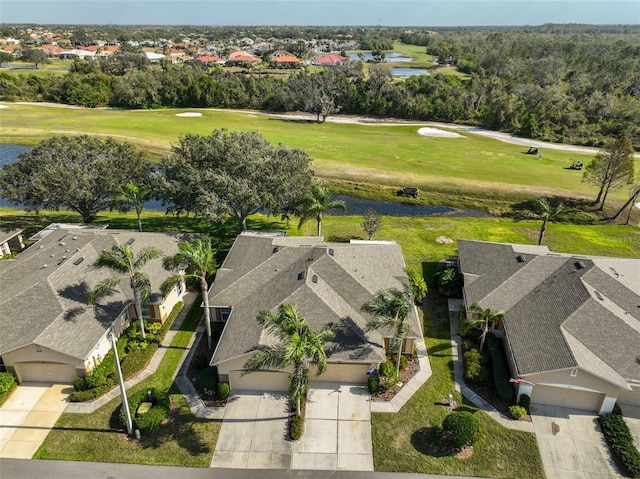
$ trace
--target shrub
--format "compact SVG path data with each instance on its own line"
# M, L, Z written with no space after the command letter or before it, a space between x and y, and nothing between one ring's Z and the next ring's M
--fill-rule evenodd
M487 343L491 359L493 370L494 386L499 397L504 401L511 402L513 395L513 388L509 380L510 375L508 369L502 350L502 346L500 340L492 334L487 334Z
M301 438L303 430L303 420L302 416L295 415L290 418L289 427L289 435L292 440L297 440Z
M604 436L617 461L622 467L631 477L640 478L640 451L635 447L631 433L622 415L613 413L606 413L598 418Z
M208 367L199 372L197 379L197 382L200 387L204 389L208 389L214 391L218 391L218 375L216 367Z
M90 401L99 397L107 392L112 389L113 385L105 385L96 388L88 389L80 391L75 391L70 394L69 398L70 402L81 402Z
M74 379L73 383L75 391L83 391L87 389L87 384L84 377L78 377Z
M442 428L444 436L454 448L460 448L473 445L480 436L480 425L476 417L472 413L465 411L460 412L453 412L446 416L443 422Z
M374 394L377 393L380 387L380 383L379 378L377 374L374 374L368 377L368 390L370 394Z
M400 380L398 375L397 370L395 365L389 361L383 362L380 367L380 376L383 381L384 385L388 388L392 388L399 384Z
M145 434L150 432L162 423L168 415L170 408L170 400L167 394L155 388L148 390L140 390L128 398L129 409L134 425L134 429L139 429L141 433ZM150 410L144 414L138 415L136 413L141 403L148 400L148 391L151 392L151 398L152 406ZM119 417L122 424L126 425L126 416L124 408L120 407Z
M464 367L465 365L464 376L465 380L472 382L484 382L488 377L488 372L486 368L482 366L482 357L476 348L468 350L464 354Z
M615 403L615 404L612 410L611 414L622 415L623 415L622 411L618 403Z
M191 362L191 366L196 369L199 370L203 369L208 366L208 364L207 355L203 353L197 353L193 358Z
M123 377L127 379L144 369L151 359L158 348L157 344L153 343L146 348L132 351L125 356L121 363L121 369Z
M509 411L511 415L514 419L519 420L525 417L527 413L527 410L523 407L519 405L513 405L509 407Z
M408 358L404 355L400 355L400 370L402 370L406 367L408 366L409 362ZM395 368L397 365L397 359L398 355L396 354L391 354L387 356L387 361L391 363Z
M230 391L230 387L228 383L223 382L218 384L218 394L219 398L225 400L228 398Z
M15 376L10 372L0 372L0 394L8 393L15 388L16 384Z
M518 404L522 407L528 412L530 409L530 404L531 400L529 396L525 394L521 394L520 397L519 402Z

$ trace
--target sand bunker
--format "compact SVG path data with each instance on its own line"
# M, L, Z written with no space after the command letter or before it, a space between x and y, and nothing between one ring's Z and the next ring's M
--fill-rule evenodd
M194 112L184 112L186 113L181 113L175 115L178 117L201 117L202 115L202 113Z
M463 136L457 133L429 127L423 127L418 130L418 133L423 136L431 137L452 138L463 138Z

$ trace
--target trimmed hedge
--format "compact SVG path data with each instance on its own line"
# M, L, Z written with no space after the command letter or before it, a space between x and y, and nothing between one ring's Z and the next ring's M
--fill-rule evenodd
M170 400L169 395L155 388L150 389L152 406L150 410L144 414L138 415L136 413L141 403L148 400L148 390L143 390L139 391L128 398L129 409L134 426L134 429L138 429L141 433L145 434L151 432L163 422L168 416L170 408ZM119 417L122 424L126 426L126 416L124 408L120 406Z
M598 418L604 436L617 461L630 477L636 478L640 478L640 451L635 447L631 433L622 415L614 413L606 413Z
M201 388L206 389L213 391L218 391L218 374L217 369L214 365L214 367L208 367L202 370L198 375L197 380L198 384Z
M0 372L0 405L4 403L11 393L17 386L16 378L12 372Z
M463 356L464 362L464 379L471 382L483 382L487 380L488 376L488 371L482 364L482 357L476 348L466 351Z
M374 394L378 392L380 387L380 383L379 378L377 374L374 374L368 377L368 390L370 394Z
M90 401L95 399L101 396L111 390L113 386L111 385L106 385L95 388L85 390L75 391L71 394L69 398L70 402L81 402Z
M525 417L527 413L527 410L523 407L519 405L513 405L509 407L509 411L511 415L514 419L519 420Z
M218 397L223 400L227 399L230 393L230 387L228 383L223 382L218 384Z
M138 349L127 354L121 362L121 368L122 374L125 380L130 378L140 371L144 369L151 360L153 356L158 349L158 344L154 342L143 349Z
M492 334L488 334L486 340L491 358L493 372L494 384L496 392L501 399L507 402L511 402L514 394L513 387L509 381L510 377L509 370L503 352L502 345L499 339Z
M521 394L520 397L519 402L518 404L522 407L528 412L530 409L530 404L531 400L530 396L529 396L525 394Z
M442 430L445 437L454 448L460 448L473 445L480 436L480 424L476 417L471 413L467 411L458 412L454 411L446 416L442 425Z

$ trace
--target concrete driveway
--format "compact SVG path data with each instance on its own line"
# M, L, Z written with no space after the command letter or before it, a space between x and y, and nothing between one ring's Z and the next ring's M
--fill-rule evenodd
M344 385L332 383L311 383L309 389L303 438L296 442L288 440L287 424L288 420L288 395L283 393L268 393L245 391L234 394L227 405L220 433L211 464L215 468L270 469L337 470L373 471L369 395L365 387L354 385Z
M531 404L531 416L544 469L547 479L589 479L616 478L621 477L618 473L603 435L600 430L596 414L591 412L554 406L538 405Z
M42 443L68 404L68 396L73 390L73 386L67 384L25 383L20 384L0 409L0 457L30 459Z

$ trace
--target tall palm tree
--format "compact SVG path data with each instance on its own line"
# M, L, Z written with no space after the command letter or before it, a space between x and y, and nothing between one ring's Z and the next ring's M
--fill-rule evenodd
M294 369L290 381L290 393L292 401L296 401L298 416L300 412L300 398L305 393L308 383L310 365L314 365L318 376L325 372L327 367L327 358L324 345L335 337L335 333L328 327L315 332L306 323L294 304L288 303L280 306L278 315L274 315L270 310L262 310L256 319L268 332L279 340L278 345L262 346L255 355L244 364L245 374L272 368L281 369L292 365Z
M138 229L141 233L142 231L141 213L145 202L151 198L151 189L149 188L137 186L134 182L130 181L122 186L114 195L113 202L115 206L128 210L129 207L133 206L136 212L138 225Z
M398 375L400 367L400 356L402 352L402 346L405 339L410 328L406 321L411 307L413 303L413 297L409 285L405 285L403 291L393 288L379 291L374 299L362 305L361 310L372 315L372 318L367 325L367 331L390 327L395 329L395 333L390 348L398 347L397 369Z
M179 252L172 256L164 258L163 263L164 268L168 270L180 270L180 273L169 278L162 283L161 290L165 295L179 282L186 278L194 278L198 280L200 284L202 296L204 303L204 310L205 324L208 337L208 348L212 349L212 338L208 292L209 286L207 281L207 277L213 274L217 268L215 257L216 252L211 243L211 238L202 239L198 238L191 242L180 242L178 246Z
M137 257L134 256L129 244L116 244L110 250L103 250L94 264L99 268L107 268L122 274L124 276L118 276L107 279L98 284L89 296L87 302L92 305L102 296L117 286L123 277L128 277L134 297L134 303L136 314L139 319L142 338L145 338L144 322L142 315L142 301L146 301L150 296L151 290L150 281L147 275L140 270L149 261L163 256L161 251L154 247L147 247L142 249Z
M473 313L472 317L467 319L468 324L471 326L480 326L482 329L482 333L480 337L480 352L482 351L489 329L489 324L492 323L496 324L503 320L504 316L504 311L493 311L489 308L482 308L479 303L473 303L469 308L469 312Z
M559 216L568 212L564 205L561 203L555 206L551 206L546 198L541 197L534 200L533 203L533 208L530 210L527 209L518 211L515 216L516 221L529 220L527 219L542 220L542 223L538 241L538 245L541 245L546 231L548 222L556 220Z
M347 210L344 201L338 200L331 200L331 195L328 189L320 185L312 185L310 193L303 198L301 206L302 210L298 227L300 228L304 223L310 219L315 218L317 222L317 236L321 236L321 229L323 214L329 210L336 209Z

